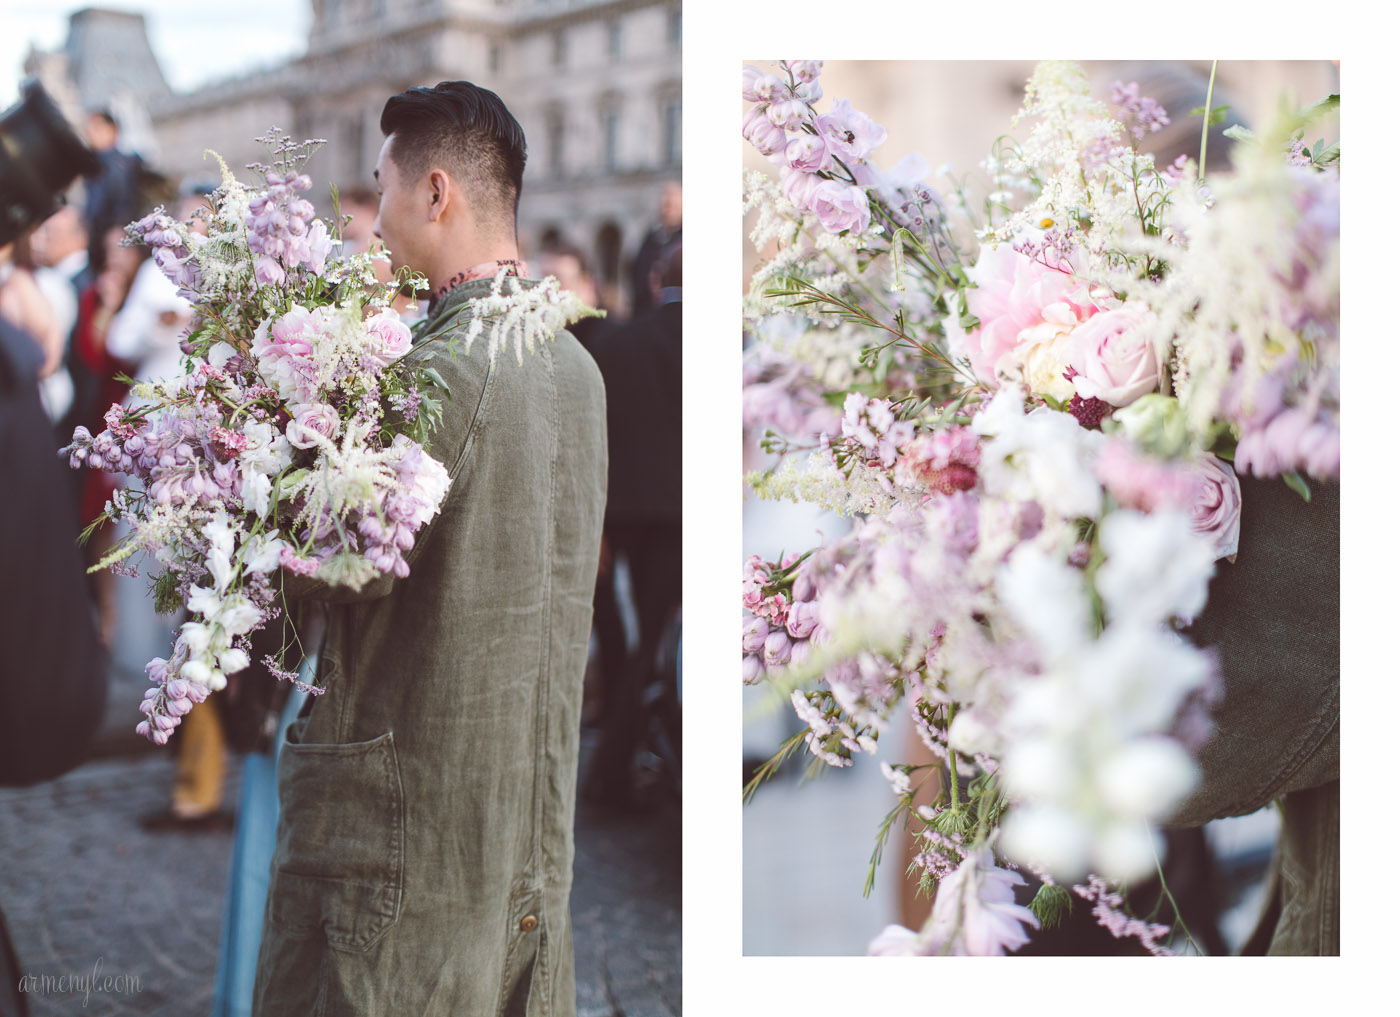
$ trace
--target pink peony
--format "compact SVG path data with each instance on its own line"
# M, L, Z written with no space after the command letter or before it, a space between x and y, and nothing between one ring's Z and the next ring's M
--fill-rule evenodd
M820 184L812 193L810 210L815 214L825 229L833 234L849 230L858 236L869 227L871 215L867 196L861 187L834 180L828 180Z
M977 288L967 290L968 310L979 319L979 328L963 336L964 351L977 377L986 384L998 385L998 369L1010 373L1012 355L1024 338L1041 343L1060 333L1068 332L1100 310L1089 296L1087 286L1068 273L1051 269L1004 244L996 247L983 246L968 276Z
M1149 313L1145 303L1130 302L1112 310L1102 311L1082 324L1071 334L1069 360L1078 373L1074 379L1075 389L1083 399L1098 398L1116 407L1126 406L1141 396L1154 391L1159 383L1159 362L1153 343L1141 334L1140 328Z

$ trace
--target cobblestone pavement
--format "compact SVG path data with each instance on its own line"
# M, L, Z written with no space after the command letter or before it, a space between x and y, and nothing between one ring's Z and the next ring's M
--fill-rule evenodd
M173 773L173 756L155 749L136 756L93 761L55 781L29 789L0 789L0 898L23 974L49 978L49 990L27 993L32 1017L59 1015L193 1017L207 1013L212 995L231 836L228 832L152 834L139 827L138 816L167 806ZM579 1017L669 1017L680 1012L680 809L672 807L646 816L616 818L581 802L578 816L573 907ZM96 991L58 991L59 976L89 977L97 968ZM224 802L237 803L236 766Z

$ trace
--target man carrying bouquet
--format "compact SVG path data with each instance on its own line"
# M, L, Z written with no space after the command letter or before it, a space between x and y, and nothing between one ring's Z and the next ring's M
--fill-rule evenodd
M516 364L491 369L484 343L447 356L446 339L465 332L474 315L471 299L486 296L500 270L521 274L514 223L527 147L520 126L495 94L465 82L446 82L390 97L381 117L379 233L397 268L408 266L427 277L432 295L410 358L439 352L432 363L452 391L430 450L448 469L452 482L441 510L406 554L410 575L382 577L355 593L287 575L286 592L328 603L328 629L317 676L325 691L288 733L279 770L282 810L261 948L254 1010L260 1016L351 1015L574 1014L574 990L569 915L579 711L607 474L603 385L591 358L567 332Z

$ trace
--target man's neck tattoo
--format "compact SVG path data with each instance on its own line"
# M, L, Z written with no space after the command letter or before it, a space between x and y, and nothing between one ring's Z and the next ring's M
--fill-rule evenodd
M497 259L472 266L457 273L445 283L435 290L430 300L430 306L434 305L452 289L466 282L484 278L494 278L501 268L505 267L507 275L522 277L527 276L528 268L524 262L516 259Z

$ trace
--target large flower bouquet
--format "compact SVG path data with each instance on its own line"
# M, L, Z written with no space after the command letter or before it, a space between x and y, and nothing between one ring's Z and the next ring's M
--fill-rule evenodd
M748 480L758 496L806 501L854 518L849 532L772 561L750 558L743 573L743 676L789 700L804 724L745 791L804 746L816 766L847 767L908 725L937 764L881 763L897 801L878 837L903 824L916 839L915 867L933 906L921 930L891 926L871 945L872 953L999 954L1026 943L1028 931L1085 897L1102 923L1160 953L1172 927L1124 914L1115 886L1157 873L1157 827L1200 780L1195 758L1218 677L1213 657L1182 633L1205 605L1208 579L1238 552L1240 471L1277 479L1308 498L1308 483L1339 477L1339 160L1337 147L1300 140L1310 117L1337 105L1334 97L1257 135L1234 129L1233 170L1202 179L1192 159L1157 167L1144 142L1168 117L1136 84L1116 84L1108 103L1095 99L1080 68L1044 63L1029 81L1019 119L1030 123L1025 142L1002 141L986 163L992 191L975 208L961 184L935 191L917 155L884 172L871 161L887 132L843 99L821 113L820 60L744 68L745 136L779 171L748 174L745 211L758 210L752 240L765 253L746 302L745 426L778 463ZM1012 899L1025 871L1042 884L1028 909Z
M253 164L263 184L245 187L227 168L202 217L208 231L177 221L159 209L127 230L151 248L155 262L193 307L183 375L134 385L129 406L112 405L100 435L79 427L65 452L75 468L85 465L129 476L96 523L121 520L130 531L97 566L136 576L130 557L142 551L151 564L158 611L188 610L169 659L152 659L138 732L162 744L189 710L250 663L248 635L279 615L285 575L356 590L382 575L407 576L406 556L422 527L439 511L449 485L448 471L427 449L448 392L425 351L407 359L415 338L390 305L399 289L426 285L406 270L390 286L377 283L372 254L335 255L339 217L328 227L303 195L312 183L301 167L319 142L294 142L275 130L266 137L273 165ZM529 289L503 274L474 308L466 346L484 332L493 364L499 348L512 345L518 358L570 322L593 312L549 279ZM264 660L272 673L296 682L279 658Z

